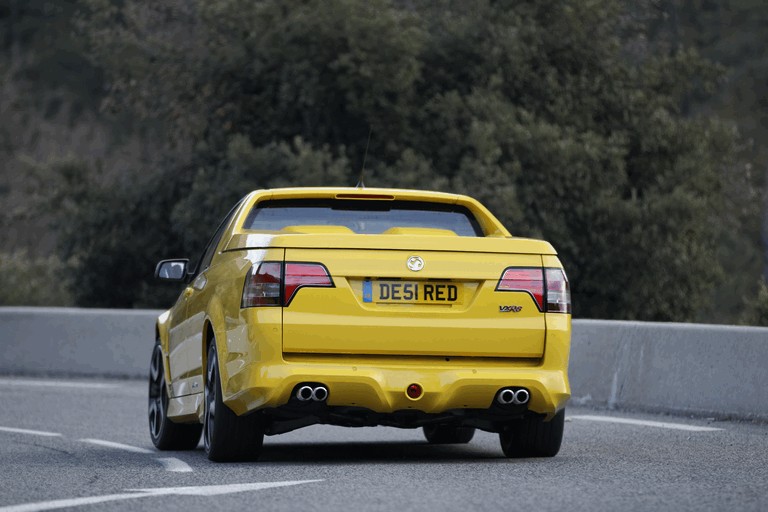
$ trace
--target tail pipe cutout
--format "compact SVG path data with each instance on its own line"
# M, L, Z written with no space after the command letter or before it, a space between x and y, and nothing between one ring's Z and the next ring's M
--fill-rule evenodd
M524 405L528 403L530 399L530 392L524 388L516 388L510 387L501 389L497 394L496 401L502 405Z
M301 402L308 402L312 401L317 402L324 402L328 397L329 393L327 387L321 384L300 384L295 391L295 398Z

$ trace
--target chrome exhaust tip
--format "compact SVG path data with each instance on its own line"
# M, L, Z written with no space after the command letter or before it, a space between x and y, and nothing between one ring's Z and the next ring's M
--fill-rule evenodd
M497 400L499 404L505 405L512 404L515 399L515 393L512 389L506 388L501 391L498 395Z
M312 399L314 394L313 388L307 385L300 387L297 391L295 397L300 401L308 401Z
M319 386L313 389L312 396L312 400L317 401L325 401L329 395L327 388L324 386Z
M514 399L513 403L515 404L522 405L528 403L530 397L530 393L525 389L518 389L514 394Z

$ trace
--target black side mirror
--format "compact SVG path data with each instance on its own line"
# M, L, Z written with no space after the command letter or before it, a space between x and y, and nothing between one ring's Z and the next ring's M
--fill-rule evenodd
M162 260L157 264L154 275L159 280L174 282L182 282L186 280L187 276L187 268L189 261L188 259L170 259L166 260Z

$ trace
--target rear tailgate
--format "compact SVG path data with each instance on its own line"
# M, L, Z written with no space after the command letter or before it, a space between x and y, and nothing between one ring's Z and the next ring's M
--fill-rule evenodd
M333 280L334 288L301 288L283 310L283 349L285 353L456 356L537 358L543 355L545 336L545 315L540 311L531 295L525 292L500 292L495 289L505 268L512 267L542 267L541 254L531 253L531 241L509 239L492 241L494 250L504 246L505 252L484 252L491 240L451 237L433 237L443 239L441 244L430 243L431 250L416 247L396 249L404 239L393 235L365 236L364 248L353 248L349 240L346 248L310 248L306 236L296 235L297 244L286 243L285 262L320 262L327 268ZM417 271L408 268L407 261L416 255L423 260L423 268ZM552 247L547 244L534 244L534 248Z

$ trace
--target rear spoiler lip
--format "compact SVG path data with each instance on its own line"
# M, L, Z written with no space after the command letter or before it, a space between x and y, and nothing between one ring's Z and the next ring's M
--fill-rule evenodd
M278 248L313 249L379 250L472 253L558 255L552 245L545 241L533 239L508 237L477 237L398 235L322 234L289 234L276 232L246 233L234 234L225 247L224 251Z

